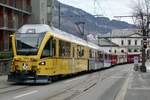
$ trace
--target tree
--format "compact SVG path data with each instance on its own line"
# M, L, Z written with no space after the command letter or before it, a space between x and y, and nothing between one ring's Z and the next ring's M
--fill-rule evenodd
M136 0L135 5L133 10L134 12L133 11L133 16L135 16L135 23L141 31L143 34L143 39L142 54L142 65L140 67L140 71L142 72L146 72L146 68L145 64L146 60L146 53L145 53L146 51L145 44L143 44L147 42L147 37L149 36L148 32L149 34L149 29L150 15L150 11L149 13L150 9L150 0L138 0L138 1Z

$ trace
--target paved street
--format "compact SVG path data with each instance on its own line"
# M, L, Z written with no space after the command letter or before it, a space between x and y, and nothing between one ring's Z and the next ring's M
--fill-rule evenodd
M150 83L149 79L150 75L150 72L146 73L134 72L133 69L133 64L128 64L126 65L121 65L105 70L89 74L84 75L77 77L61 81L56 82L46 85L20 85L11 83L7 83L6 79L8 78L5 76L1 76L0 79L0 100L149 100L150 98ZM148 62L147 65L149 65Z

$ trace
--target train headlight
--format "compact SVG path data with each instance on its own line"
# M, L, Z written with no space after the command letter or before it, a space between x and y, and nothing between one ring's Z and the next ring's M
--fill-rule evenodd
M47 62L43 61L38 64L40 65L46 65L46 63Z
M27 70L28 68L28 64L24 63L23 62L22 66L24 70Z

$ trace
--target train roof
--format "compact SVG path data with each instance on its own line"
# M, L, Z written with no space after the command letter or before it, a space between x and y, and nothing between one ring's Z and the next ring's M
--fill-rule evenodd
M100 47L99 46L95 44L82 39L78 37L63 31L58 29L54 27L49 27L48 25L44 24L26 24L28 25L24 25L19 29L18 29L16 33L29 33L27 32L32 33L40 33L49 32L53 34L53 36L61 39L64 40L74 43L81 45L86 46L90 48L97 49L95 50L100 50Z

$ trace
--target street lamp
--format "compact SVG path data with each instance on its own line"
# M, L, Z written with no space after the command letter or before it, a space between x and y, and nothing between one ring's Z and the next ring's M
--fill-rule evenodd
M147 37L145 36L143 37L143 41L142 54L142 65L140 67L140 71L142 72L146 72L147 71L146 68L145 64L146 62L146 56L147 42Z
M61 5L62 4L58 3L58 26L60 30L60 24L61 18L60 20L61 16Z

